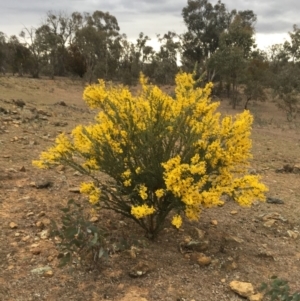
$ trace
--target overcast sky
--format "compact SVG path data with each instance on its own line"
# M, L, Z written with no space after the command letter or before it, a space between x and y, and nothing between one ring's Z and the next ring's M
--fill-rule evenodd
M25 25L27 28L39 26L45 18L47 11L71 13L75 11L92 13L96 10L100 10L104 12L108 12L117 18L120 28L120 33L125 33L130 40L135 41L139 33L143 32L153 39L158 34L163 34L169 31L174 31L177 33L183 33L186 29L181 14L182 10L187 4L187 0L77 0L0 0L0 30L9 36L13 34L18 35ZM300 0L223 0L229 10L233 9L242 10L251 9L257 15L256 34L257 42L260 48L264 48L275 43L282 43L287 37L287 32L292 30L293 23L300 25L299 15L300 11ZM211 0L212 5L216 3L216 0Z

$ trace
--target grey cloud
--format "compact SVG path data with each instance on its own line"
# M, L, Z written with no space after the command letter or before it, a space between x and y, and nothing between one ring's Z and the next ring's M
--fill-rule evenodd
M182 9L187 5L187 0L107 0L105 1L93 0L5 0L0 0L0 10L2 14L0 21L0 31L9 34L18 34L24 25L28 27L35 27L39 26L46 16L47 11L71 13L75 11L91 13L96 10L107 11L116 17L122 32L132 39L136 39L141 31L150 36L154 37L158 33L163 34L169 30L175 31L180 34L186 30L181 13ZM253 10L257 15L256 32L264 34L279 33L286 33L292 30L293 24L299 22L300 0L223 0L228 9L246 10L247 9ZM211 0L211 4L215 4L218 0Z

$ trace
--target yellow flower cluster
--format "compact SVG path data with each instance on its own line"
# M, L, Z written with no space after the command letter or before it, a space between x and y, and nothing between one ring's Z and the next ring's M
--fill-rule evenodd
M140 197L144 200L146 200L148 196L147 191L147 187L143 184L139 186L139 193Z
M100 199L101 193L100 189L93 184L95 183L81 183L80 190L81 193L86 194L89 196L89 200L92 205L99 203Z
M171 224L173 225L178 229L181 227L182 223L182 219L180 215L175 215L172 219Z
M151 207L145 204L144 204L140 206L132 206L131 209L131 214L138 219L144 218L145 217L154 213L155 211L154 207L152 205Z
M47 168L52 165L58 164L63 161L70 159L72 157L73 147L71 143L68 138L65 134L61 134L55 139L56 145L53 147L49 148L47 152L42 152L40 156L40 160L35 160L31 163L36 166L40 168Z

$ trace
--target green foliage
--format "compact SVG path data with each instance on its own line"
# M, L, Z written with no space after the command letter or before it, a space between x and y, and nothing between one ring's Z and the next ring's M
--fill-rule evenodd
M106 250L105 237L105 231L94 225L92 222L88 221L80 204L77 203L73 200L69 200L67 207L61 209L63 215L61 218L61 227L58 226L55 221L52 221L51 237L57 237L61 240L60 245L60 251L59 258L61 259L60 266L63 266L69 263L72 263L76 258L82 260L90 258L96 265L100 259L104 258L108 255Z
M280 279L275 276L272 276L274 277L270 278L274 280L269 285L265 283L263 283L261 287L261 291L265 291L265 297L266 297L271 301L300 301L300 293L296 292L292 294L290 292L290 288L287 281Z

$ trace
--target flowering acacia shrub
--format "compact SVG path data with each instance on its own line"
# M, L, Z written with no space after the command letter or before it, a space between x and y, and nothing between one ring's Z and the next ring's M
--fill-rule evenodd
M247 174L249 164L251 144L250 138L252 117L247 110L233 118L228 116L221 119L216 110L219 104L209 100L212 84L208 84L204 89L194 88L195 82L191 74L179 73L176 78L175 98L170 97L155 86L149 85L142 75L140 80L142 88L138 96L134 97L127 88L120 86L108 86L101 80L96 84L87 87L84 92L84 99L90 108L100 109L93 124L85 126L80 125L72 131L71 137L62 134L57 137L55 146L40 154L40 160L32 162L43 169L56 164L65 164L91 177L91 182L81 184L81 192L87 194L91 203L107 209L111 209L133 219L147 232L149 237L153 237L161 230L164 221L172 210L172 224L177 228L181 227L183 214L190 220L197 220L202 209L222 204L221 195L227 194L236 200L240 205L248 206L256 199L264 200L264 193L267 189L260 181L259 176ZM99 171L106 173L114 180L110 183L100 182Z

